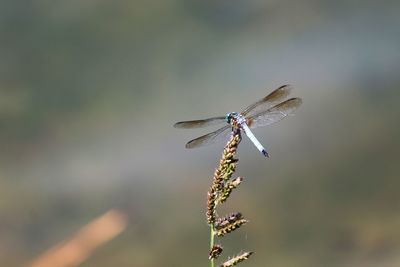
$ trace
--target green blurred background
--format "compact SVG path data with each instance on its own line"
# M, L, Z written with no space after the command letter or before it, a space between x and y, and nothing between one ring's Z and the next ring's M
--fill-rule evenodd
M129 227L119 236L96 251L82 266L208 266L207 258L209 233L204 217L206 194L224 143L195 150L185 150L184 144L207 130L180 131L171 127L175 121L203 118L240 110L282 84L293 84L293 96L303 97L303 104L294 116L268 128L255 129L255 134L269 150L272 158L264 159L246 138L239 148L240 163L236 174L245 176L245 181L220 212L241 211L250 223L221 241L226 249L222 259L246 249L257 253L242 266L307 267L311 266L378 267L400 266L400 181L399 176L400 116L400 1L340 1L317 0L285 1L233 0L201 1L163 0L141 1L56 1L0 1L0 165L0 266L25 266L49 248L74 234L84 225L111 208L119 208L129 214Z

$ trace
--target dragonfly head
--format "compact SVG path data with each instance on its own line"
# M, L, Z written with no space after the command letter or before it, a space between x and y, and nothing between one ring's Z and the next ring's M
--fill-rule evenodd
M236 112L230 112L232 113L228 113L226 116L226 121L228 124L232 124L234 118L238 116L238 113Z

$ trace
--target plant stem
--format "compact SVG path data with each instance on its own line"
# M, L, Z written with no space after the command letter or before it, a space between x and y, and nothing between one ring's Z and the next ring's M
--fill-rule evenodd
M212 224L210 227L211 231L210 232L210 251L213 248L214 244L214 237L215 235L214 230ZM214 267L214 258L212 258L210 262L210 267Z

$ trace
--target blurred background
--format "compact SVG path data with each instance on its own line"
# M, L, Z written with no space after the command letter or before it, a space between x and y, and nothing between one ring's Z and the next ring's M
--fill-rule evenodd
M115 234L84 257L80 266L208 266L209 229L205 221L206 194L225 142L194 150L184 149L185 142L214 129L181 130L171 127L176 121L206 118L240 110L283 84L293 84L293 95L303 98L303 104L294 116L270 127L256 129L254 133L269 150L271 158L266 160L246 138L238 148L240 161L236 175L245 176L245 181L219 212L241 211L250 223L221 241L225 249L222 259L245 250L256 251L255 255L240 266L301 266L388 267L400 266L400 181L399 177L400 117L400 33L400 1L342 1L314 0L286 1L233 0L203 1L160 0L144 1L56 1L41 0L37 1L0 1L0 8L0 262L0 266L31 266L49 250L72 238L87 225L111 210L119 212ZM106 232L112 223L98 229L100 234Z

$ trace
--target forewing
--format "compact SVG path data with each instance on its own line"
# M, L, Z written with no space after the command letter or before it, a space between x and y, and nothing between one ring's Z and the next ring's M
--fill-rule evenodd
M265 97L256 102L245 109L241 114L246 117L250 117L267 110L281 102L288 97L292 89L293 88L289 85L283 85L275 90Z
M222 123L226 121L226 118L224 117L212 117L214 118L210 118L202 120L184 121L175 123L174 126L176 128L183 128L187 129L192 128L198 128L211 126L216 125Z
M248 122L249 127L253 128L262 126L266 126L272 124L281 120L287 116L291 114L302 104L302 100L299 98L291 98L271 108L266 111L259 113L247 119L247 124Z
M215 131L197 138L188 142L186 145L186 148L195 148L197 147L209 145L224 139L226 139L231 131L231 125L227 125Z

